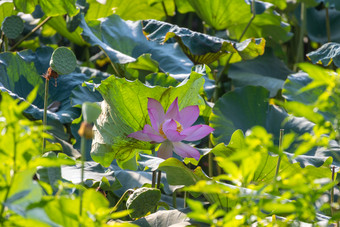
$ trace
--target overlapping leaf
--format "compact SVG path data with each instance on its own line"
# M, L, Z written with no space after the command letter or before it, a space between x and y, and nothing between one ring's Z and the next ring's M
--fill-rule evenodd
M83 18L80 26L84 29L82 35L84 39L92 45L99 45L106 53L112 62L117 63L124 64L136 61L138 57L144 54L150 53L152 59L158 61L161 71L177 75L190 73L192 64L188 58L183 53L178 46L172 43L163 45L148 41L143 34L141 23L139 20L135 22L122 20L118 15L114 15L104 18L99 21L93 21L86 23Z
M251 59L263 54L264 52L265 39L248 39L241 43L236 43L228 40L224 40L219 38L192 31L188 29L178 27L178 26L163 22L154 20L149 20L147 21L143 21L143 30L149 40L158 42L159 43L166 43L170 38L174 38L180 45L185 54L189 57L194 64L208 64L219 59L220 57L224 56L228 53L233 53L238 55L242 59Z
M167 109L173 100L178 97L180 110L186 106L191 105L203 104L202 99L199 95L199 91L203 85L204 81L198 73L193 72L189 78L176 87L169 87L149 86L145 85L138 80L134 81L128 81L124 78L118 78L112 76L102 82L98 89L104 99L102 103L102 113L99 117L95 126L95 136L93 140L91 154L93 159L107 167L115 158L120 162L127 161L133 157L137 149L149 149L153 147L149 142L140 141L127 137L130 133L143 129L144 125L150 122L147 110L147 98L153 98L160 101L164 108Z
M250 1L245 1L231 0L227 1L219 0L186 0L181 3L182 7L181 10L185 11L189 11L190 9L189 5L200 18L215 29L219 30L228 29L231 38L237 40L238 40L252 17ZM282 23L280 16L274 12L270 3L265 3L260 1L256 1L255 8L257 14L247 30L243 38L245 39L253 37L262 37L266 38L271 37L275 41L287 41L290 37L289 31L290 29L289 25Z

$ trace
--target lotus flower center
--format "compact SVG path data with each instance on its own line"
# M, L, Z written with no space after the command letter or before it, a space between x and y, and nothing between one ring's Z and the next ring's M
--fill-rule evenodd
M175 121L177 125L177 129L175 129L179 132L183 131L182 125L177 121Z
M161 124L159 128L159 132L162 137L166 139L167 138L163 130L163 124ZM182 130L183 132L183 128L182 126L179 122L175 120L177 126L176 131L180 133Z

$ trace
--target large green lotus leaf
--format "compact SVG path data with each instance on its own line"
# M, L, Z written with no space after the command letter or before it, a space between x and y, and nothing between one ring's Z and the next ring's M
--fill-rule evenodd
M334 64L338 67L340 67L340 44L331 42L332 43L326 43L316 50L307 54L307 57L311 60L313 64L322 64L323 66L327 66L334 62Z
M309 132L314 125L302 118L296 118L292 117L284 123L284 120L289 116L286 112L275 106L269 104L269 91L262 87L247 86L247 87L238 88L222 96L216 103L210 117L210 126L216 130L212 134L212 142L216 145L222 142L228 144L232 135L237 129L241 129L244 132L256 125L263 126L268 132L273 134L276 142L278 141L279 134L281 127L287 133L291 131L301 134L305 132Z
M79 10L76 7L76 0L57 0L53 1L45 0L13 0L14 4L18 11L20 11L26 13L32 13L35 9L36 5L40 5L42 9L47 16L57 16L61 15L68 14L71 16L73 16L77 14Z
M3 20L7 17L12 15L16 15L17 13L17 11L15 11L13 2L11 1L1 1L0 4L0 24L2 24Z
M138 149L150 149L154 146L148 142L139 141L132 138L126 137L131 133L143 129L144 125L150 122L147 110L147 103L148 98L153 98L160 101L166 110L177 96L180 109L190 105L198 105L203 104L203 100L199 95L199 91L203 85L204 81L200 74L192 72L191 76L176 87L170 87L148 86L142 83L138 80L133 81L129 81L124 78L119 78L112 76L103 81L97 89L101 94L104 99L102 103L102 113L99 117L95 126L95 135L92 144L92 148L91 155L94 161L98 162L105 166L109 166L114 159L118 161L123 162L130 160Z
M163 20L166 16L161 1L147 1L125 0L107 0L104 5L100 1L94 0L89 0L89 8L86 14L85 19L88 21L106 17L114 14L119 15L122 19L127 20L155 19ZM171 17L174 13L174 4L173 0L165 0L164 2L167 13Z
M320 43L327 43L328 41L326 25L326 10L324 9L318 10L315 8L308 8L306 14L307 27L308 37L313 41ZM331 37L331 41L334 42L340 42L340 32L338 28L338 26L340 22L340 12L335 9L329 8L328 12L329 14L330 31Z
M161 71L176 75L189 74L193 65L190 61L175 43L162 45L154 42L149 42L143 34L141 22L125 21L121 19L118 15L113 15L108 17L100 19L100 21L90 21L87 24L83 18L80 26L84 29L82 35L84 39L92 45L99 45L106 53L112 62L122 64L133 62L140 56L147 53L151 54L151 58L159 63Z
M249 85L260 86L266 87L265 88L270 91L270 95L271 97L275 96L280 89L282 89L284 82L289 74L293 73L283 62L274 55L271 49L266 49L264 55L258 57L252 60L239 62L231 65L228 72L228 76L233 80L233 85L237 87L245 86Z
M219 0L184 0L188 2L195 11L199 17L212 27L218 30L228 29L230 38L238 40L252 17L250 1L228 0L229 1ZM276 41L287 41L290 37L289 32L290 28L289 25L282 23L279 15L275 12L273 10L272 4L259 1L256 1L255 8L257 14L244 35L243 39L254 37L262 37L266 38L270 37Z
M143 30L149 40L161 43L166 43L167 41L174 42L169 38L174 38L179 44L184 52L191 60L195 64L208 64L217 60L228 53L233 53L238 55L242 59L252 59L264 53L265 39L248 39L241 43L237 43L227 40L192 31L186 28L181 28L175 25L164 22L153 20L143 21Z

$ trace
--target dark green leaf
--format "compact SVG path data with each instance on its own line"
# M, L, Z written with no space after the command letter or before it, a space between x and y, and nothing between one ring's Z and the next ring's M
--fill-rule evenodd
M82 21L80 26L84 29L82 35L84 39L92 45L99 45L106 53L112 62L117 63L124 64L132 62L135 62L138 57L147 53L151 54L153 60L156 60L159 64L161 71L177 75L190 73L192 65L190 61L179 48L174 44L165 44L163 45L148 41L143 34L141 23L140 21L132 22L134 21L124 21L117 15L111 15L100 22L98 21L93 21L86 23L84 19Z
M284 82L289 74L293 73L283 62L274 55L272 49L266 49L264 55L258 57L252 60L239 62L231 65L228 72L228 76L233 80L233 84L237 87L250 85L257 86L262 86L269 90L271 97L275 96L280 89L282 89Z
M173 42L170 38L174 38L180 45L185 54L191 59L194 64L208 64L217 60L228 53L234 53L239 55L243 59L250 59L262 54L264 51L265 39L250 39L240 43L235 43L231 41L222 39L215 37L192 31L188 29L178 27L178 26L163 22L154 20L149 20L147 21L143 21L143 30L149 40L161 43L165 43L168 41Z
M231 136L235 130L240 129L244 132L256 125L259 125L265 127L267 131L275 136L275 141L278 141L279 132L281 128L285 129L286 134L287 132L294 131L300 134L310 131L314 124L300 118L290 118L285 124L284 121L289 115L274 105L269 105L269 91L262 87L247 86L228 93L222 96L216 103L213 109L213 112L210 118L210 126L215 129L212 140L215 145L222 142L229 143Z
M327 66L331 64L332 62L333 61L336 66L339 67L340 67L340 44L336 43L326 43L318 49L314 51L307 54L307 57L311 60L313 64L322 64L323 66Z

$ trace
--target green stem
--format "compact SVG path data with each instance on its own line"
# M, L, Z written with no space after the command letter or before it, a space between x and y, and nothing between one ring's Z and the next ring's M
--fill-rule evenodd
M330 25L329 14L329 10L327 6L326 8L326 24L327 36L328 42L331 42L331 32Z
M47 112L48 100L49 84L49 79L47 78L45 78L45 90L44 101L44 105L43 122L43 132L47 131L46 130L47 122ZM46 140L44 136L43 137L43 142L42 153L43 155L46 145Z
M164 1L161 2L162 6L162 7L166 17L166 21L168 21L168 19L169 15L168 15Z
M103 52L105 55L109 60L111 65L117 76L123 78L124 76L120 74L114 63L113 63L107 54L102 47L98 46Z
M212 177L213 175L213 155L214 154L210 153L208 155L208 173L209 177Z
M184 199L183 197L184 201L183 208L186 208L187 206L186 200L188 197L188 193L186 190L184 193Z
M123 201L126 195L128 195L128 193L133 192L135 191L133 189L129 189L126 191L125 192L114 207L112 209L110 213L111 214L117 210L120 205Z
M86 139L83 135L81 138L81 169L81 185L84 186L84 173L85 157L86 143ZM80 208L79 212L80 216L82 216L82 212L83 198L83 190L80 190L80 194L79 192L80 198Z
M156 171L152 171L152 183L151 187L154 188L155 188L156 184Z
M161 181L161 172L162 171L158 170L158 174L157 183L157 189L160 189Z
M284 129L280 129L279 145L279 155L276 169L275 176L275 180L277 179L279 172L281 159L282 153L282 143L283 139Z
M25 36L21 39L14 45L12 46L10 50L12 51L13 50L25 40L30 36L42 26L52 18L53 17L48 16L50 17L48 17L39 24L31 31Z
M302 62L304 57L303 56L304 50L303 45L304 47L304 36L306 24L306 10L305 3L303 2L301 2L301 8L300 15L301 25L299 37L298 44L296 60L297 63Z
M331 190L330 207L331 205L331 216L333 217L335 211L334 208L333 204L334 202L334 185ZM335 166L333 166L332 169L332 182L334 182L335 172Z
M173 202L173 206L176 210L177 206L177 195L176 190L175 190L172 195Z

